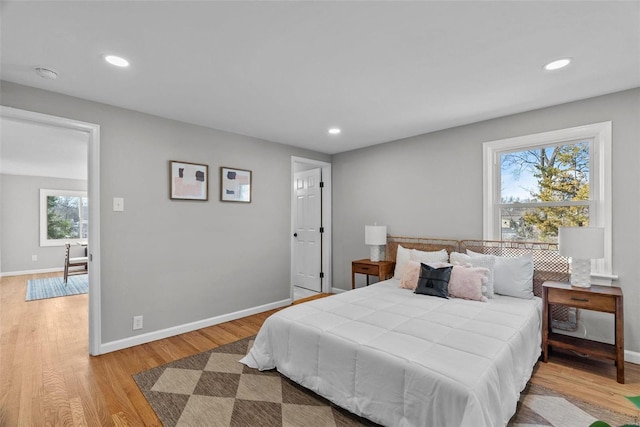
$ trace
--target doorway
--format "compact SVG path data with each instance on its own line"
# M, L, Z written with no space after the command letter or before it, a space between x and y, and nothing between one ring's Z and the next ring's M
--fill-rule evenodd
M331 164L326 162L292 156L291 167L291 298L295 299L296 290L302 290L304 295L306 291L330 293L332 288L331 269Z
M296 171L294 175L295 207L296 214L293 219L294 229L294 271L293 282L294 286L318 293L321 293L322 253L323 234L322 217L322 170L318 166L307 170Z
M88 332L89 340L89 354L94 355L100 354L101 339L100 310L100 198L99 191L100 187L99 176L100 154L100 129L99 125L8 107L0 106L0 116L7 119L36 125L47 126L58 129L66 129L85 133L88 141L87 160L87 193L89 204L89 238L87 250L89 261L89 301L88 308L89 328Z

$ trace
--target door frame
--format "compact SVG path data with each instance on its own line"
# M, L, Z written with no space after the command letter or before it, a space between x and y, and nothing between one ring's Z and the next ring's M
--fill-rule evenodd
M290 180L291 202L290 233L290 299L294 300L295 254L294 255L295 246L293 235L294 231L295 205L296 200L295 187L295 171L296 165L302 165L322 168L322 181L324 184L322 191L322 225L324 228L324 233L322 233L322 263L321 268L324 276L321 280L321 292L326 293L332 293L332 228L331 224L332 214L332 209L331 202L332 198L331 191L332 187L331 180L331 163L295 156L291 156L291 176Z
M87 189L89 204L89 226L88 253L90 265L89 271L88 314L88 322L89 354L94 355L100 354L101 341L100 258L100 126L96 124L9 107L0 106L0 116L20 121L46 125L84 132L88 137L88 157L87 161L88 175Z

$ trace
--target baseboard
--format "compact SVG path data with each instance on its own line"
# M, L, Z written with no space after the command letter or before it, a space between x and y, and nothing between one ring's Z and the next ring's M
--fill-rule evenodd
M60 272L64 272L64 267L60 267L58 268L39 269L35 270L18 271L10 272L4 272L0 273L0 277L17 276L22 275L39 274L43 273Z
M625 350L624 353L624 358L625 362L628 362L636 364L640 364L640 353L635 351Z
M206 319L161 330L151 332L111 342L101 343L98 354L103 354L143 344L181 334L226 322L286 306L292 304L292 299L287 299L222 315Z
M345 292L347 292L348 291L340 288L332 287L332 292L333 294L337 294Z

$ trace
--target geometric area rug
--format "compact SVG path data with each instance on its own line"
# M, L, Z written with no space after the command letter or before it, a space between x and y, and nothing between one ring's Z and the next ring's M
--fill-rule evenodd
M275 427L286 426L378 426L338 407L327 400L281 376L276 370L260 371L248 367L238 362L248 351L253 343L254 336L132 375L138 386L165 427L218 426L250 427L255 426Z
M378 425L338 407L327 400L291 381L274 370L260 372L239 363L253 343L253 336L132 375L134 380L165 427L206 426L271 426L275 427L286 426L376 426ZM633 418L562 395L530 383L521 395L516 413L509 422L508 427L534 426L585 427L599 419L615 426L633 422Z
M66 286L61 276L55 277L29 280L27 284L26 301L59 297L73 295L84 294L88 293L88 274L69 276Z
M636 418L615 412L569 396L564 396L544 387L530 383L529 382L521 394L515 414L509 422L508 427L530 426L587 427L597 420L605 421L612 426L636 425Z

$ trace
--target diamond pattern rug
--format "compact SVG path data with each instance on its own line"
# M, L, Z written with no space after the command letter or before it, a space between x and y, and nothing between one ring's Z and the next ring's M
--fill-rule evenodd
M326 427L374 426L378 425L334 405L325 399L287 379L274 370L262 372L249 368L238 362L247 352L253 341L251 337L133 375L134 379L165 427L203 427L300 426ZM564 396L542 387L529 384L522 395L516 413L509 423L510 427L554 426L559 427L586 427L599 418L616 426L634 421L629 417Z

